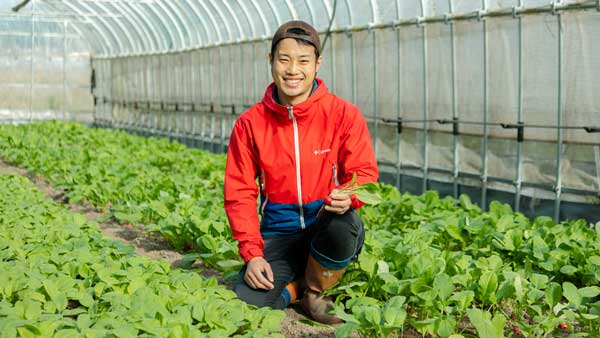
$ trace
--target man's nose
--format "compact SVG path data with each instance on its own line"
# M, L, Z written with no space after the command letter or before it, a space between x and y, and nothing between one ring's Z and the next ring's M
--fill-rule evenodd
M289 74L295 74L297 72L298 66L297 68L297 63L295 61L290 61L286 70Z

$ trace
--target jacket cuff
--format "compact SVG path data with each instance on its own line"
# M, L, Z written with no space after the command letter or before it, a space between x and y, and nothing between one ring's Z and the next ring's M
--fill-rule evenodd
M245 248L240 250L240 254L242 258L246 264L253 258L258 257L264 257L264 253L263 252L260 248L253 246L249 248Z
M358 209L364 205L365 203L361 201L357 198L355 194L352 194L351 197L351 209Z

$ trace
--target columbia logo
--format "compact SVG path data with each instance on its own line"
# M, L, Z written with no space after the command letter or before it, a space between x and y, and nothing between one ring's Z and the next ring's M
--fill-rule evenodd
M327 270L325 271L323 271L322 274L324 277L328 278L333 276L333 273Z
M331 149L323 149L319 150L314 150L314 154L317 155L319 155L327 153L331 151Z

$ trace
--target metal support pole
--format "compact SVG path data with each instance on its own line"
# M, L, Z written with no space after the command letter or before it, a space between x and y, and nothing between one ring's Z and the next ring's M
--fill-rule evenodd
M593 146L593 147L595 162L596 175L597 187L597 192L599 198L600 196L600 146L597 145Z
M562 75L563 67L563 41L562 18L561 13L556 13L557 19L557 26L558 32L557 36L558 40L558 65L557 88L557 144L556 173L555 196L554 215L554 219L557 224L560 220L560 208L562 188L562 168L563 132L561 127L562 125L562 81L563 73Z
M200 64L201 66L201 70L200 93L202 93L202 97L204 97L205 89L204 91L205 86L204 86L206 78L209 75L207 71L205 71L208 64L205 54L209 51L206 49L200 51L200 55L202 56ZM206 111L203 110L201 114L201 134L200 132L201 149L205 149L206 125ZM209 100L207 98L206 102L202 102L203 106L206 107ZM210 88L212 86L208 85L206 87Z
M159 71L158 75L160 80L159 79L159 83L158 90L159 88L158 102L164 102L165 98L165 92L164 87L168 85L165 81L164 77L164 73L163 66L164 57L158 55L159 65ZM163 110L164 106L162 103L158 111L157 119L158 123L158 131L159 135L164 135L163 114Z
M487 197L488 175L488 152L489 130L487 123L488 123L488 109L489 111L488 102L488 43L487 20L482 18L483 32L483 106L483 133L482 156L482 167L481 180L482 184L481 189L481 207L483 211L487 211ZM485 12L487 8L486 4L486 0L482 0L482 11Z
M236 119L235 112L236 111L235 107L237 103L236 101L240 96L236 94L236 89L234 84L237 83L234 78L234 70L233 66L229 68L228 76L229 74L229 95L231 107L231 114L226 128L223 134L224 142L224 146L222 150L225 154L227 151L229 142L230 134ZM228 49L229 59L232 66L234 62L233 52L234 46L230 46Z
M160 94L159 88L160 84L159 85L160 59L156 56L152 57L157 59L152 61L153 66L151 69L153 89L153 94L152 98L154 102L158 101ZM150 107L150 111L152 112L153 118L154 124L153 122L153 127L152 134L157 136L158 132L158 115L154 108ZM157 62L158 60L158 65L155 65Z
M456 45L455 26L454 22L447 21L450 31L451 59L451 69L452 91L452 107L453 129L453 170L452 174L453 178L453 197L458 199L458 181L460 169L459 160L459 139L458 124L456 123L458 119L457 96L457 81L456 58ZM449 10L451 14L453 11L453 5L452 0L449 0Z
M196 143L197 122L196 115L196 104L198 101L197 97L198 89L196 86L196 82L197 82L195 65L194 61L194 57L195 51L191 51L189 59L190 82L191 80L190 87L191 89L190 98L192 105L190 113L191 117L190 126L190 130L188 134L189 135L191 144L195 147L197 146Z
M244 48L244 44L239 44L240 56L239 61L240 59L240 72L239 72L241 79L240 83L242 84L241 87L241 101L242 107L241 111L243 112L245 110L245 106L247 101L247 96L245 82L246 84L244 62L245 59L243 55Z
M148 60L148 57L144 57L142 64L141 80L142 82L142 95L141 99L146 102L150 102L149 93L149 89L148 91L149 83L148 72L150 68ZM149 128L148 121L148 114L149 114L148 110L142 110L142 115L143 117L141 121L141 129L146 136ZM140 109L144 109L141 106Z
M34 90L34 84L35 80L34 75L34 68L35 34L35 6L36 0L32 0L31 3L32 8L31 11L31 55L30 53L31 58L30 67L30 80L31 78L30 87L30 103L29 122L33 121L34 110L33 112Z
M67 89L66 80L66 69L67 47L67 37L68 21L65 19L63 22L63 33L64 31L63 42L62 75L62 91L63 89L61 120L69 120L65 118L66 114Z
M379 159L378 144L379 135L378 130L379 117L378 106L378 81L377 42L375 30L371 30L372 41L373 73L373 105L374 127L373 136L375 158Z
M129 99L130 87L128 81L130 77L131 68L129 66L129 61L132 57L126 57L120 60L120 64L121 72L120 70L121 81L120 96L121 108L124 113L122 119L121 125L125 130L129 130L132 112L131 106L129 104Z
M350 64L351 82L351 88L352 102L357 105L357 90L356 67L356 61L355 52L354 39L352 31L348 30L347 35L350 40L350 56L351 60Z
M195 76L193 68L193 53L194 52L190 51L187 58L188 64L187 62L186 73L188 73L188 81L185 86L189 88L189 91L186 96L186 101L192 103L190 110L186 115L184 133L186 140L186 144L191 145L192 135L193 115L194 101L195 103L194 94L195 90L194 83L194 78Z
M121 102L120 109L120 119L119 123L121 128L125 127L126 130L128 127L129 117L131 113L130 108L127 104L127 89L126 91L127 85L126 80L130 69L125 69L127 64L128 58L120 60L119 65L120 63L120 73L119 71L121 82L120 80L119 97L119 101ZM125 112L125 116L123 116L123 112Z
M110 93L111 91L110 100L110 118L109 127L114 128L115 124L115 92L116 80L115 82L116 74L116 69L114 60L110 62L110 78L111 84Z
M175 96L173 93L177 82L174 77L177 75L177 71L175 55L171 54L166 56L165 57L168 63L168 68L175 71L166 71L165 74L167 86L166 87L166 92L167 94L162 102L168 103L172 103ZM173 139L174 132L173 134L174 127L173 127L176 115L175 111L168 112L170 105L165 104L165 111L167 122L167 135L169 139Z
M517 17L518 23L518 103L517 101L518 106L517 119L518 123L523 123L523 58L522 60L523 52L523 43L522 16ZM522 173L523 151L523 142L522 131L519 138L518 136L517 143L517 152L515 190L514 211L519 212L520 210L520 203L522 184ZM519 0L519 6L522 6L523 0Z
M397 125L396 142L397 153L396 172L396 187L402 192L402 153L401 148L402 134L401 113L401 92L402 94L401 87L402 80L401 71L401 34L400 27L396 27L397 47L396 51L397 61L397 84L398 88L397 95L397 117L396 115L398 121Z
M254 58L252 58L253 66L253 97L252 101L255 102L258 100L257 95L257 91L258 85L257 80L258 82L258 68L257 70L258 65L257 61L258 61L256 46L257 42L252 44L254 54Z
M219 89L220 101L219 99L220 105L221 116L220 123L220 146L219 151L222 153L225 147L224 141L225 125L225 111L224 107L225 103L224 92L223 84L225 76L223 66L224 62L219 62ZM223 60L222 51L223 47L219 47L218 52L219 60ZM231 63L231 59L228 59L227 65Z
M210 112L210 148L214 153L215 147L214 148L215 139L215 115L213 97L213 92L212 87L214 86L209 86L209 96L211 100L210 107L211 107ZM210 83L214 83L213 64L212 55L212 49L208 49L209 57L208 63L209 69Z
M179 104L186 101L181 96L185 97L186 90L184 85L186 76L185 72L183 72L183 55L177 55L175 61L177 64L175 76L173 86L176 92L174 96L175 100L177 104L176 108L181 107ZM181 122L183 115L180 109L175 109L174 115L175 125L175 130L174 135L176 139L181 137Z
M427 40L426 36L427 34L427 30L425 25L421 26L423 38L422 37L423 59L423 122L423 162L422 193L426 192L428 188L429 163L428 159L429 131L429 126L428 122L429 118L428 103L428 70L427 61L428 57Z

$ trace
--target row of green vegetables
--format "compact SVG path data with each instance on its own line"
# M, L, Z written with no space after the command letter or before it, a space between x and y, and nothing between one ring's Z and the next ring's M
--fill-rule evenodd
M218 284L215 278L205 279L194 273L179 269L171 269L168 263L136 256L132 247L103 237L95 223L88 222L83 215L72 213L45 197L24 177L13 175L0 175L0 278L0 337L205 337L220 337L231 336L248 337L279 336L280 323L284 316L284 312L265 309L256 309L236 299L233 292Z
M329 292L337 297L336 312L347 321L338 331L343 336L357 330L369 336L383 336L408 324L422 333L456 338L472 336L498 338L509 335L529 337L600 337L600 222L591 228L583 221L555 223L549 217L539 217L532 221L518 213L514 213L508 205L493 201L485 214L464 195L457 200L450 198L440 199L436 192L428 192L420 196L402 195L392 187L379 185L383 203L361 209L362 220L369 225L364 249L357 264L352 265L335 288ZM394 308L402 308L402 311L390 311Z
M365 206L359 212L368 228L365 246L357 262L352 264L340 283L328 292L336 297L336 312L347 321L335 333L342 338L356 331L366 336L383 336L412 327L421 333L449 337L503 337L507 335L538 337L562 335L579 337L600 335L600 224L591 229L583 220L555 224L550 218L540 217L533 221L494 201L485 214L465 196L440 199L434 191L418 196L398 193L395 188L380 183L377 193L383 202L375 206ZM223 156L206 153L163 140L137 137L121 132L93 129L78 125L53 122L15 127L0 127L0 157L46 177L56 186L65 189L71 201L86 201L106 210L121 222L146 224L150 230L162 233L181 249L192 249L207 263L227 272L237 270L240 265L222 207Z
M137 137L123 132L89 128L78 124L51 122L17 126L0 126L0 155L5 161L25 168L49 180L54 187L65 191L65 199L72 203L85 202L105 211L107 217L115 217L119 222L137 225L144 224L147 230L157 232L169 239L177 250L202 252L202 259L209 265L226 272L234 271L241 266L236 244L231 241L231 234L223 207L223 177L225 156L188 148L183 145L163 139Z

